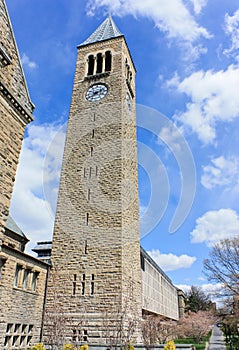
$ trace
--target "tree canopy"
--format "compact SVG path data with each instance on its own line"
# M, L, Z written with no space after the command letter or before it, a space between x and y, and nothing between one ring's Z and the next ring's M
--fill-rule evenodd
M207 296L202 289L202 288L196 286L192 286L189 292L185 293L186 301L186 310L189 311L196 312L201 311L205 311L209 309L211 305L211 301L208 294Z

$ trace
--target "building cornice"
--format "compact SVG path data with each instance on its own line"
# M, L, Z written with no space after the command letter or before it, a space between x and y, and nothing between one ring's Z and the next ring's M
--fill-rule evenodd
M29 122L33 121L33 116L24 108L22 106L19 102L11 93L0 80L0 94L17 113L21 120L26 124L31 123Z

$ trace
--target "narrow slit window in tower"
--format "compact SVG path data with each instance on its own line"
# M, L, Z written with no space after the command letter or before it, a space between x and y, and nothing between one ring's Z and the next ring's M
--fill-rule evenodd
M93 154L93 147L91 147L90 150L90 156L94 155Z
M92 140L95 136L95 130L93 128L92 133Z
M87 342L88 338L88 334L87 330L84 330L83 333L83 341L86 342Z
M89 213L86 213L86 224L88 227L89 221Z
M102 53L98 53L97 56L97 68L96 73L102 73L103 60Z
M88 247L87 240L85 240L84 247L84 253L87 254L88 252Z
M93 75L94 73L94 57L95 56L91 55L88 57L88 76Z
M76 274L74 274L73 281L73 287L72 294L75 295L76 293L76 278L77 278Z
M95 294L94 293L94 281L95 277L94 274L92 274L91 279L92 280L91 283L91 295Z
M81 282L82 286L82 295L86 294L85 293L85 274L83 274L82 277L82 284Z
M112 56L110 51L106 51L105 56L105 71L107 72L111 71L112 65Z
M87 198L89 202L91 194L90 189L88 189L88 191Z

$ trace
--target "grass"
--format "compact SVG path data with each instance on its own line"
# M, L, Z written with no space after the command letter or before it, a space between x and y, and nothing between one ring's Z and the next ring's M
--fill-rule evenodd
M195 343L194 339L192 338L185 338L177 339L175 340L175 344L192 344L196 349L197 350L204 350L206 345L206 343L209 339L211 335L211 330L206 337L204 337L201 343Z

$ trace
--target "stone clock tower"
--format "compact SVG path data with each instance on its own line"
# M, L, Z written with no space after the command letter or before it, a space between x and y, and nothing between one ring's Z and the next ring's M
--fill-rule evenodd
M69 119L63 161L52 249L52 262L53 268L49 279L45 323L45 334L47 338L52 332L52 315L61 315L61 324L64 329L64 339L73 342L87 341L91 343L120 343L124 335L124 340L139 341L139 323L142 311L141 298L141 279L139 229L138 184L136 134L135 89L135 68L125 39L109 16L90 37L79 46ZM134 333L132 339L128 332Z

